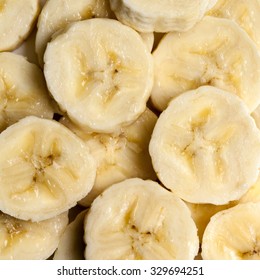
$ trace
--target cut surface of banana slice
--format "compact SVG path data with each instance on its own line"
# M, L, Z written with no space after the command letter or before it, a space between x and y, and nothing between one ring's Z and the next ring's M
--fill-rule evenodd
M78 21L95 17L102 18L112 17L112 12L109 5L109 0L49 0L44 6L40 14L37 25L37 32L35 44L36 52L38 55L40 65L43 65L43 57L46 47L47 43L50 41L53 34L61 29L65 28L67 24Z
M39 221L53 217L67 210L76 205L77 201L86 196L93 186L95 178L96 168L94 160L84 142L63 125L55 121L43 119L36 117L30 116L23 119L9 127L0 134L0 151L1 155L0 164L0 208L3 212L20 219L26 220Z
M85 219L85 232L84 239L86 244L85 259L124 259L133 260L148 259L152 260L157 259L194 259L198 251L198 243L197 230L193 220L187 207L183 201L168 191L163 188L157 183L152 181L133 178L113 185L102 193L93 203Z
M213 8L208 11L207 15L223 18L226 18L234 21L243 29L244 29L251 38L257 45L260 50L260 4L259 0L218 0L216 4Z
M20 119L29 115L33 115L44 118L53 119L54 111L48 91L45 82L44 77L40 69L35 65L29 62L22 56L12 53L4 52L0 54L0 127L0 131L4 130L7 127Z
M260 133L256 126L245 105L237 96L211 86L204 86L195 90L184 93L170 102L166 110L162 112L155 126L149 146L149 150L154 168L163 185L188 202L197 203L225 204L230 201L239 199L257 180L260 161Z
M87 133L77 127L65 117L59 121L69 128L85 141L97 163L97 173L95 183L89 194L83 199L79 203L84 206L89 206L96 197L109 186L129 178L133 178L138 177L142 179L147 179L156 180L157 178L152 165L148 149L149 143L154 126L157 120L157 116L152 111L147 108L143 114L132 124L122 129L119 134L109 134Z
M188 30L200 20L208 9L209 9L215 4L217 0L209 0L197 1L185 0L181 1L175 0L165 0L161 1L151 0L110 0L111 9L114 11L118 19L123 23L130 26L136 30L142 32L159 32L180 31L180 32Z
M258 203L247 203L241 204L223 211L219 212L212 217L203 235L202 248L202 258L205 260L260 260L260 221L259 217L260 209L260 202Z
M14 50L17 46L21 44L23 40L27 37L32 29L40 11L40 5L39 0L25 0L21 1L11 0L1 0L0 3L0 51L7 51Z
M84 220L88 210L82 210L76 217L66 228L60 239L59 244L56 251L55 252L53 258L55 260L84 260L84 254L85 246L83 238L84 234Z
M154 106L161 111L166 108L171 99L188 90L192 90L204 85L209 85L217 87L230 92L240 97L247 105L250 111L254 111L259 104L260 100L260 58L257 46L250 38L244 30L239 27L235 22L227 19L205 16L195 27L188 31L183 33L176 33L172 32L163 37L153 54L154 62L154 74L155 76L153 89L151 95L151 99Z
M3 213L0 213L0 260L43 260L49 258L57 248L61 237L68 223L68 213L66 212L49 219L39 222L24 221L13 217Z
M153 66L152 55L148 50L141 37L137 32L115 20L109 19L89 19L72 24L48 44L44 58L45 63L44 70L48 88L62 110L66 111L70 118L76 123L81 126L89 128L95 132L102 132L109 133L117 131L124 125L130 124L138 118L146 109L146 103L149 98L153 82Z

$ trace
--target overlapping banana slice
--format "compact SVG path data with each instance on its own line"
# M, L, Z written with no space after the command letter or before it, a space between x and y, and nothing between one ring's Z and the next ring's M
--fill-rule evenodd
M37 33L35 43L36 52L37 52L40 65L43 65L43 57L46 47L47 43L50 41L53 34L61 29L65 28L67 24L78 21L95 17L101 18L108 17L112 17L112 11L110 10L109 1L107 0L49 0L44 6L39 17L37 27Z
M259 217L260 209L260 202L256 203L247 203L241 204L223 211L219 212L212 217L203 235L202 248L202 258L206 260L208 259L213 260L226 260L230 259L237 260L260 260L260 221Z
M21 1L9 0L2 0L0 3L0 51L7 51L14 50L18 45L22 43L24 39L28 36L32 29L40 11L40 5L39 0L25 0Z
M203 85L212 85L237 95L245 102L251 112L255 110L259 104L260 100L260 58L257 46L250 38L244 30L231 20L206 16L192 29L184 33L175 33L171 32L164 37L157 48L153 53L154 60L155 78L154 85L151 96L152 102L157 109L161 111L165 109L171 99L179 95L185 91L194 89Z
M153 82L153 65L152 56L138 33L132 29L115 20L109 19L90 19L84 21L73 23L48 44L44 58L45 63L44 72L48 87L51 93L60 106L62 110L66 111L70 118L76 123L81 126L86 127L96 132L103 132L110 133L120 130L122 126L130 124L138 118L146 109L146 103L149 98Z
M234 95L214 87L204 86L192 91L184 93L172 101L167 108L160 116L155 126L150 143L149 149L153 165L158 177L164 185L185 200L194 203L226 204L230 201L239 199L257 180L260 161L260 133L254 121L244 103Z
M94 160L84 142L63 125L55 121L38 118L39 117L30 116L23 119L9 127L0 134L0 210L14 217L25 220L39 221L53 217L67 210L76 205L77 201L86 196L93 186L95 178L96 168Z
M22 118L29 115L34 115L40 117L52 119L54 113L54 109L45 83L44 77L40 69L35 65L30 63L22 56L8 52L0 53L0 127L0 131L4 130L7 127Z
M208 11L207 15L218 17L225 18L235 21L240 27L244 29L251 38L257 45L260 50L260 4L259 0L218 0L216 4L212 9Z
M218 0L210 0L196 1L184 0L180 1L176 0L162 0L164 1L146 0L141 1L135 0L110 0L111 9L114 11L118 19L123 23L141 32L154 32L185 31L189 29L194 25L202 18L206 11L210 9Z
M98 195L111 185L129 178L140 177L138 178L156 180L156 175L153 169L148 149L149 143L154 126L157 120L157 116L153 112L147 109L132 125L123 128L119 134L93 134L85 132L76 126L66 118L63 118L59 121L62 123L73 131L86 142L97 163L97 173L95 183L89 194L83 199L79 203L84 206L89 206Z
M188 209L184 202L176 196L163 188L157 182L135 178L126 180L120 183L113 185L102 193L93 203L85 219L85 233L84 238L86 245L85 258L88 259L153 259L194 259L198 251L198 240L196 227Z
M0 213L0 259L5 260L43 260L49 258L57 248L61 237L68 223L68 211L53 218L39 222L23 221L3 213Z
M85 246L83 238L84 234L84 220L88 210L82 210L76 217L66 228L60 239L58 247L54 254L53 259L56 260L83 260L84 258L84 254Z

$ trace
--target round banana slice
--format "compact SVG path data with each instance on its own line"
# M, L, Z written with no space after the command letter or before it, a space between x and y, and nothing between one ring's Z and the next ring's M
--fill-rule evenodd
M60 239L59 244L56 251L55 252L53 258L55 260L84 260L84 256L85 244L83 239L84 233L84 223L85 215L87 214L88 210L82 210L76 217L66 228Z
M153 82L153 66L152 55L148 50L141 37L137 32L115 20L109 19L90 19L84 21L73 23L48 44L44 58L45 63L44 70L48 88L62 110L66 111L70 118L76 123L81 126L89 128L95 132L102 132L109 133L117 131L124 125L129 125L139 117L146 109L146 103L149 98Z
M13 0L1 0L0 3L0 51L8 51L13 50L28 36L32 29L40 11L40 5L39 0L25 0L21 1Z
M37 53L40 65L43 65L43 57L46 47L47 43L50 41L53 34L61 29L65 28L67 24L78 21L92 18L96 17L101 18L108 17L112 17L112 12L109 5L109 0L49 0L44 6L40 14L37 25L37 32L35 44L36 53Z
M202 258L205 260L260 260L260 221L259 217L260 209L260 203L244 203L220 212L214 215L211 219L203 235L202 248Z
M149 143L153 129L157 120L157 116L147 108L143 114L132 124L123 128L119 134L106 134L88 133L77 127L65 117L60 120L60 122L69 128L85 141L89 147L91 152L97 163L97 173L95 183L89 194L83 199L79 203L84 206L89 206L98 195L111 185L129 178L133 178L138 177L142 179L147 179L156 180L157 178L153 168L148 149Z
M57 248L61 237L68 223L68 213L66 212L52 218L39 222L24 221L15 218L3 213L0 213L0 260L43 260L49 258Z
M211 8L218 0L203 0L199 1L185 0L180 1L176 0L165 0L161 1L151 0L110 0L111 9L113 10L119 20L123 23L141 32L154 32L185 31L189 29L201 19L207 10Z
M240 97L246 103L251 113L260 103L260 56L256 45L245 32L233 21L226 19L206 16L193 28L187 32L179 34L172 32L163 37L159 45L153 53L155 78L154 85L151 95L151 99L154 106L161 111L165 109L171 99L188 90L192 90L204 85L211 85L230 92Z
M149 149L153 165L158 177L165 186L186 201L196 203L226 204L230 201L239 199L257 180L260 161L260 132L257 128L244 103L236 96L214 87L206 86L184 93L172 101L167 108L159 117L152 134Z
M113 185L102 193L93 203L85 219L85 232L84 239L86 244L85 259L128 259L133 260L144 259L148 260L161 259L194 259L198 251L198 240L196 227L188 209L184 202L173 194L163 188L157 183L149 180L145 181L138 178L132 178Z
M4 52L0 54L0 131L4 130L5 128L26 116L33 115L45 118L52 119L54 114L54 110L45 82L44 77L40 69L35 65L29 62L22 56L12 53Z
M257 45L260 50L260 0L218 0L216 4L212 9L208 11L207 15L223 18L226 18L234 21L243 29L244 29L251 38Z
M21 120L8 128L0 134L0 210L14 217L25 220L39 221L53 217L67 210L76 205L77 201L86 196L93 186L95 179L96 168L95 163L87 147L82 140L63 125L55 121L38 118L39 117L30 116Z

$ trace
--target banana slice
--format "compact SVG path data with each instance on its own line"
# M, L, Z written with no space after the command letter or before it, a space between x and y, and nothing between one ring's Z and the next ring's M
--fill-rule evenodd
M35 44L36 53L37 53L40 65L43 65L43 57L46 47L47 43L50 41L53 34L61 29L65 28L67 24L78 21L92 18L96 17L101 18L108 17L112 17L112 12L109 5L109 0L49 0L44 6L40 14L37 25L37 32Z
M15 218L3 213L0 213L0 260L43 260L49 258L57 248L61 237L68 223L68 213L66 212L53 218L39 222L24 221Z
M212 9L208 11L207 15L218 17L225 18L235 21L240 27L244 29L251 38L257 45L260 50L260 4L259 0L218 0L216 4Z
M259 217L260 209L260 203L244 203L218 213L212 217L204 233L202 245L202 258L206 260L226 260L230 259L235 260L260 260L260 221Z
M194 259L198 251L198 243L197 230L187 207L183 201L163 188L157 183L149 180L145 181L138 178L132 178L113 185L102 193L93 203L85 219L85 232L84 239L86 244L85 259L148 259L152 260L157 259Z
M130 124L136 120L146 109L146 103L149 98L153 82L153 65L152 56L138 33L132 29L115 20L109 19L90 19L72 24L62 33L48 44L44 57L45 63L44 71L48 88L62 110L66 111L71 119L80 126L89 128L95 132L101 132L110 133L120 130L121 126Z
M225 19L206 16L190 31L183 33L170 33L163 37L157 49L153 52L155 77L154 85L151 96L152 103L157 109L161 111L165 109L171 99L188 90L191 90L204 85L211 85L230 92L240 97L247 105L250 111L254 111L260 102L260 56L256 45L245 32L233 21Z
M0 3L0 51L8 51L13 50L19 46L23 41L30 33L32 29L40 11L40 5L39 0L25 0L21 1L11 0L1 0Z
M205 0L201 1L181 0L183 1L171 0L156 1L154 0L144 0L140 1L136 0L110 0L111 9L113 10L119 20L123 23L141 32L152 32L187 31L201 19L207 10L211 8L218 0Z
M260 132L257 128L244 103L236 96L214 87L205 86L192 91L184 93L172 101L167 108L160 116L155 126L149 146L150 153L153 165L158 177L164 185L185 200L194 203L226 204L230 201L239 199L257 180L260 161Z
M84 223L85 215L87 214L88 210L84 210L79 213L76 217L66 228L60 239L58 247L54 254L53 259L56 260L83 260L84 258L84 254L85 246L83 238L84 234Z
M8 128L0 134L0 210L14 217L25 220L39 221L53 217L71 208L90 191L94 184L96 168L94 161L86 145L73 133L68 129L59 123L55 121L43 119L36 117L30 116L21 120Z
M88 195L82 200L79 203L84 206L89 206L98 195L111 185L129 178L140 177L138 178L156 180L157 178L152 165L148 149L149 143L153 129L157 120L157 116L147 108L143 114L132 124L122 129L119 134L90 134L77 127L65 117L60 120L60 122L69 128L85 141L93 155L97 163L97 172L95 184Z
M40 69L35 65L30 63L22 56L12 53L4 52L0 54L0 127L0 131L4 130L7 127L22 118L29 115L34 115L40 117L52 119L54 111L48 91L45 82L44 77Z

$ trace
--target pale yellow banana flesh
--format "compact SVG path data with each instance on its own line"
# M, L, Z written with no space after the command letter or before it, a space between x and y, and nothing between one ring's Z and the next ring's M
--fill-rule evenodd
M255 110L259 104L260 100L260 58L257 46L246 33L233 21L226 19L206 16L193 28L187 32L181 33L176 33L172 32L163 37L159 45L153 53L155 74L154 86L151 95L152 102L157 109L161 111L165 109L170 101L172 99L186 91L198 88L199 86L208 85L214 86L239 96L247 105L251 113Z
M85 232L84 239L86 243L85 258L90 259L172 259L192 259L196 256L198 249L198 243L197 230L193 220L187 207L183 201L157 184L156 182L134 178L113 185L94 200L85 219Z
M150 143L149 149L153 165L158 177L164 185L185 200L194 203L226 204L230 201L239 199L257 180L260 156L260 133L256 126L245 105L240 99L233 95L213 87L206 86L184 93L172 101L167 108L160 116L155 126Z
M4 212L12 216L25 220L40 221L52 217L70 209L81 199L86 196L93 186L96 173L96 166L93 157L91 156L87 146L72 132L58 122L31 116L23 119L8 128L0 134L0 149L1 153L0 166L0 209Z
M0 213L0 259L5 260L43 260L49 258L57 248L61 237L68 223L68 212L65 212L50 219L39 222L23 221L3 213Z

